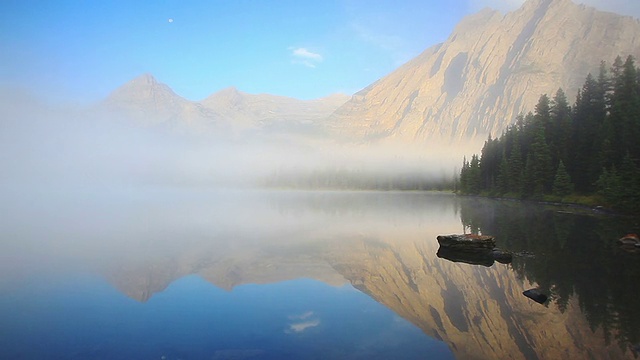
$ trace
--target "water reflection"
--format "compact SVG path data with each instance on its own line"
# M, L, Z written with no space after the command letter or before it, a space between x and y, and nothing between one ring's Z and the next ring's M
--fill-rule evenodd
M542 207L479 199L457 198L449 194L401 193L271 193L167 192L130 195L125 206L111 196L90 208L92 213L83 216L93 220L93 225L70 223L59 216L45 228L49 234L57 222L67 236L47 249L58 248L59 252L43 263L73 272L89 270L105 278L116 290L145 307L160 297L178 294L174 287L186 281L202 285L177 302L178 306L189 306L212 290L232 294L247 286L263 289L251 295L258 299L288 299L310 290L285 284L299 284L300 278L320 281L314 296L323 299L335 289L355 288L421 329L426 336L443 341L458 359L499 359L616 358L633 357L632 344L638 343L638 288L640 272L636 254L619 253L613 244L617 236L635 229L625 219L572 214ZM496 263L489 267L450 262L437 257L436 235L461 232L465 229L495 235L501 248L535 253L535 258L516 257L511 265ZM316 328L320 320L300 307L286 327L291 334ZM12 245L13 254L25 262L11 269L14 274L30 264L49 258L39 251ZM433 344L426 350L418 345L426 340L413 337L414 343L403 342L401 347L417 351L404 353L406 359L418 354L446 357L446 353ZM551 295L551 302L541 306L522 295L523 291L536 286ZM239 344L254 344L237 330L234 349L243 349L239 356L265 358L269 357ZM29 244L38 244L46 233L35 231L21 234L19 226L6 224ZM371 347L367 348L369 357L390 358L399 347ZM356 321L344 326L351 337L371 337ZM78 201L65 207L70 214L81 213L86 204ZM14 293L20 286L5 280L2 294ZM353 349L327 353L329 357L348 357ZM229 326L240 326L242 315L228 317ZM325 339L308 346L334 346ZM2 314L12 304L3 295ZM334 298L332 312L345 299ZM379 324L377 329L389 329L388 324ZM5 334L14 331L4 326Z
M621 249L615 240L627 233L637 233L640 227L635 219L597 214L589 210L565 209L502 201L492 201L477 199L466 199L461 208L462 222L474 231L493 234L500 240L500 246L518 251L528 250L537 256L515 258L513 268L518 277L537 284L543 293L550 294L554 304L561 312L565 312L572 302L577 303L592 329L596 329L603 334L606 343L617 342L622 348L637 352L640 339L640 313L638 309L640 294L640 256Z
M200 277L192 275L179 279L143 304L123 296L98 278L90 276L71 276L63 279L50 277L31 282L21 290L0 299L3 308L13 303L13 311L3 311L3 336L0 340L2 357L8 359L274 359L354 358L358 359L417 358L429 351L448 359L446 345L431 341L412 325L350 286L332 287L317 281L305 279L277 283L268 286L254 285L241 286L230 292L212 286Z

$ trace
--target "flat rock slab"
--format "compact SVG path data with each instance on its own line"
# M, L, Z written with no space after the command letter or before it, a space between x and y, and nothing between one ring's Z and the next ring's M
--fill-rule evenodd
M489 250L494 249L496 244L494 237L488 236L469 234L464 234L460 235L440 235L436 237L441 247L459 251L470 251Z

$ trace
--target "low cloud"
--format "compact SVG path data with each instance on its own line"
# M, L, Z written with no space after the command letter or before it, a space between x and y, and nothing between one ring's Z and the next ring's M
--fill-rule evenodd
M292 63L297 64L301 64L311 68L314 68L320 63L324 60L322 55L318 53L313 52L303 47L296 48L294 47L290 47L292 59Z

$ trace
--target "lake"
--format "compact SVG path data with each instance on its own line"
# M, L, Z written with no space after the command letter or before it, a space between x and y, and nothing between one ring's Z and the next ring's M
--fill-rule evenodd
M226 191L203 189L89 189L67 192L10 191L2 205L0 256L0 358L7 359L563 359L616 359L637 357L640 345L640 254L620 249L614 241L627 233L640 232L637 220L582 209L420 192L328 192ZM511 264L486 261L479 265L437 257L437 235L468 232L495 236L499 247L516 253ZM548 301L539 304L522 294L532 288L548 296Z

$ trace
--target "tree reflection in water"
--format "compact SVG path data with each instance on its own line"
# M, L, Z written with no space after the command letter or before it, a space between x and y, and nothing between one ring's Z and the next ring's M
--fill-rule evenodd
M640 253L629 253L618 246L615 241L625 234L639 232L639 224L632 219L616 216L597 214L589 210L569 209L516 202L474 198L462 198L460 212L462 223L469 232L494 235L499 247L516 252L531 252L535 256L515 256L511 266L519 277L538 284L542 292L550 294L552 304L564 313L571 296L578 296L580 306L592 329L602 327L607 345L614 339L623 348L633 348L640 340Z

